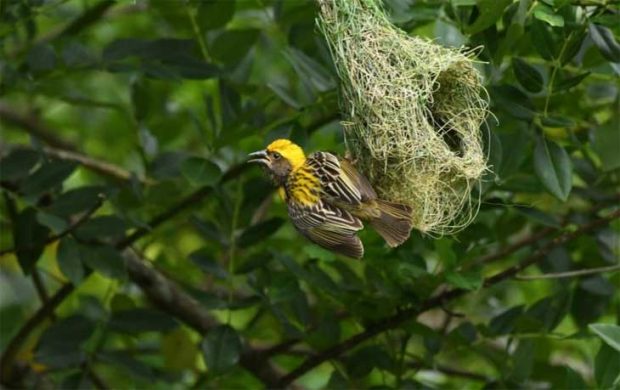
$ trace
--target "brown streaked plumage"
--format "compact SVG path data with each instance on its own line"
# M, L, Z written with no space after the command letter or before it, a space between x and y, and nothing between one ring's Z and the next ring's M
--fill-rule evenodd
M331 251L353 258L362 258L364 252L363 245L356 233L364 227L361 221L367 221L385 240L391 248L400 245L409 237L411 228L411 209L407 206L382 200L378 198L376 193L366 178L358 172L350 162L327 152L316 152L307 157L299 146L286 139L280 139L273 142L264 150L250 154L250 162L257 162L263 165L279 189L279 193L288 206L288 213L296 229L311 241Z

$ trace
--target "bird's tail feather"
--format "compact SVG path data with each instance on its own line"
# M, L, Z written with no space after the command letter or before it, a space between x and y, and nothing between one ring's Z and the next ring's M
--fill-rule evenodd
M381 235L390 247L395 247L400 245L409 238L412 227L412 209L408 206L378 199L376 200L380 215L370 221L371 226Z

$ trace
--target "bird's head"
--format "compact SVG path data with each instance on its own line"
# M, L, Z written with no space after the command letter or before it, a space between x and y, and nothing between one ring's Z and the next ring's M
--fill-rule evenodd
M274 141L264 149L250 154L248 162L255 162L264 166L270 173L272 177L277 183L281 184L291 171L295 170L305 163L306 158L302 148L287 139L279 139Z

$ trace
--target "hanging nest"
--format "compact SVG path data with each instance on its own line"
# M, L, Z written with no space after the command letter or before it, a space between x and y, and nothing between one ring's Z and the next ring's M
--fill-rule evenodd
M471 222L477 213L480 199L471 195L472 189L479 181L486 168L486 159L481 139L480 128L488 113L487 95L481 83L481 77L473 65L473 53L443 47L421 38L410 36L393 26L375 0L318 0L320 11L318 25L328 43L340 80L341 107L347 117L343 124L347 148L358 169L366 175L382 198L410 205L413 209L413 226L425 233L434 234L454 233Z

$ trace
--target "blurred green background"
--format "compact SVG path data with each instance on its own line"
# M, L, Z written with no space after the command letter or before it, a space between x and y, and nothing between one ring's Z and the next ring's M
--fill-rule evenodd
M286 210L259 168L244 165L247 154L280 137L289 137L307 149L345 153L337 97L338 81L325 43L315 27L316 3L298 0L179 1L0 0L0 185L0 339L2 384L7 388L309 388L609 388L620 385L619 203L620 159L620 2L616 0L385 0L384 5L394 24L409 34L427 37L442 45L481 47L478 67L484 77L493 113L483 131L491 169L478 189L483 203L474 223L455 236L432 238L413 231L410 241L392 250L371 230L361 232L367 253L361 262L338 257L304 240L287 221Z

